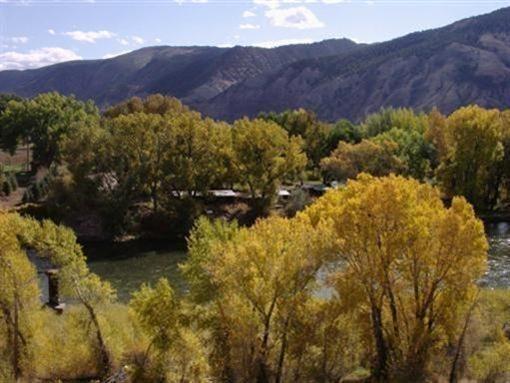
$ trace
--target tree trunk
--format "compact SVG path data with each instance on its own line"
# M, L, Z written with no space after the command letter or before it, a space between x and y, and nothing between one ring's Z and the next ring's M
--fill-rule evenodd
M96 338L98 342L101 364L102 364L100 374L103 377L107 375L111 369L112 365L108 351L102 335L101 329L94 309L88 302L82 301L84 305L89 313L90 317L96 328Z
M383 382L388 382L388 370L387 366L388 358L388 348L384 336L381 311L378 307L372 306L371 311L373 331L375 340L376 350L377 355L376 358L376 364L374 370L374 377L376 381Z
M453 360L449 378L449 383L457 383L457 376L458 364L460 359L465 338L471 317L478 300L477 296L473 303L470 307L466 316L465 322L456 348L456 352Z
M22 374L20 361L21 357L21 353L18 334L20 330L19 329L19 314L18 301L15 297L14 304L14 323L13 340L12 363L14 376L16 383L20 379Z
M283 368L285 357L286 350L287 346L287 330L290 318L287 318L285 322L284 328L284 332L282 336L280 352L278 363L276 379L275 378L275 383L281 383L283 375Z

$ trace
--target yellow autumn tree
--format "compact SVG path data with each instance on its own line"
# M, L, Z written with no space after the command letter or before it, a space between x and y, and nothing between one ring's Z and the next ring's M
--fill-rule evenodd
M33 355L33 346L34 324L37 320L33 313L38 309L38 297L39 293L36 270L29 260L16 236L23 228L23 222L19 216L0 211L0 357L0 379L7 382L16 381L22 377L29 377L32 371Z
M462 198L454 198L449 209L444 206L435 188L417 181L395 176L376 178L363 174L342 189L329 192L303 213L315 225L329 221L335 240L337 264L342 266L336 275L334 285L338 298L345 306L358 313L359 320L372 344L373 356L372 370L374 377L380 381L418 381L424 378L430 370L432 357L448 343L454 343L464 317L462 312L471 301L477 288L475 282L485 271L487 246L482 223L475 217L472 207Z
M0 334L6 333L5 341L0 337L0 351L8 362L5 366L0 363L0 376L6 376L5 381L22 378L33 379L35 373L46 374L41 365L47 366L46 361L45 348L49 348L42 339L49 334L39 334L43 331L50 331L49 322L65 325L70 322L68 317L57 317L53 311L50 316L45 309L41 309L40 294L36 269L27 255L29 250L37 257L45 260L53 267L59 269L59 283L62 295L73 300L82 311L79 316L90 323L82 334L82 343L88 344L92 351L94 373L100 376L105 376L115 367L111 351L108 346L102 320L99 313L101 306L114 300L115 294L109 284L101 281L98 276L90 272L85 262L85 258L73 232L69 229L46 220L41 223L32 219L22 217L17 214L0 212ZM69 339L77 335L77 327L69 328ZM65 348L66 344L62 343L60 349ZM55 335L51 341L56 342ZM80 361L85 364L90 361Z
M306 217L292 220L276 217L258 221L252 228L231 229L220 223L208 223L202 219L191 236L190 259L185 266L185 271L191 283L192 296L202 302L199 312L199 320L213 332L211 339L213 353L211 357L215 375L220 381L273 382L307 381L314 381L330 375L340 379L350 370L357 360L354 356L351 363L329 342L324 340L328 333L346 333L339 323L346 323L340 312L331 312L320 295L319 270L327 263L330 256L331 232L313 229ZM314 324L312 318L320 322L325 318L321 325ZM358 355L353 347L353 355Z
M131 378L133 382L143 382L164 381L169 383L176 382L194 382L207 381L209 374L209 366L204 346L200 336L200 332L183 325L184 314L179 301L168 281L162 278L152 287L148 285L143 285L140 290L134 293L130 303L130 307L137 322L150 339L142 357L132 364Z

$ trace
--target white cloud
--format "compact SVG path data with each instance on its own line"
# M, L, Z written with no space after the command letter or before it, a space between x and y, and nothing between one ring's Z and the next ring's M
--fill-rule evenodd
M260 25L255 24L251 24L247 23L248 24L240 24L239 27L241 29L249 29L253 30L256 29L260 29Z
M109 53L102 56L103 59L108 59L122 55L131 52L128 50L124 50L124 51L113 53Z
M257 47L266 48L271 48L285 45L300 44L309 44L313 42L314 41L310 38L297 38L293 39L286 39L276 40L261 42L253 44L253 46Z
M141 37L137 36L133 36L131 37L133 42L137 44L142 44L144 43L144 39Z
M55 30L50 28L50 29L47 30L50 35L56 35L56 34Z
M76 30L74 31L66 32L62 33L67 36L68 36L77 41L93 43L100 39L109 39L114 37L115 33L106 30L94 31L84 31Z
M328 4L333 4L342 3L346 2L346 0L322 0L323 3Z
M222 48L230 48L234 46L234 44L230 43L220 43L222 44L218 44L217 47Z
M257 15L254 12L247 10L243 12L242 17L245 18L255 17Z
M74 52L70 50L58 47L44 47L38 49L30 50L26 53L11 51L0 53L0 70L13 69L27 69L40 67L66 61L83 59Z
M28 42L28 37L24 36L16 36L18 37L14 37L10 38L11 41L16 44L24 44Z
M273 26L290 28L303 29L321 28L324 27L324 23L320 21L312 11L302 5L298 7L279 9L271 9L266 11L265 14Z
M153 40L157 43L161 43L162 41L162 39L158 38L156 38Z
M120 38L116 40L120 43L120 44L125 46L128 45L129 45L129 41L127 39L123 38Z

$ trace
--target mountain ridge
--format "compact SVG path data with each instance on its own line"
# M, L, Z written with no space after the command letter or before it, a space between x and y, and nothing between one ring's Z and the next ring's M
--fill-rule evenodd
M72 93L81 99L93 98L99 105L108 105L132 96L143 96L150 93L162 93L175 96L189 103L206 100L216 95L238 81L257 74L304 58L335 54L354 49L359 45L348 39L337 39L308 44L298 44L271 48L247 47L237 46L230 48L207 46L172 47L170 46L146 47L108 59L70 61L36 69L20 71L0 71L0 91L16 93L22 96L32 96L38 93L54 90L64 93Z
M441 28L418 32L385 42L369 45L348 54L291 63L276 72L245 80L219 95L208 104L199 107L207 114L220 118L232 119L245 115L255 115L257 111L268 109L278 111L288 108L304 107L314 110L322 119L331 120L346 117L357 120L383 107L409 107L426 110L436 106L447 113L465 104L476 103L491 107L506 107L510 102L510 8L504 8L492 13L462 20ZM494 84L499 85L499 91L486 88ZM256 98L250 93L256 93L263 89Z
M281 111L288 108L304 107L315 111L321 119L333 120L343 117L358 120L382 107L409 107L419 110L428 110L435 106L446 113L466 104L476 103L482 106L504 108L510 104L510 8L503 8L488 14L464 19L443 27L409 34L389 41L371 44L358 44L347 39L332 39L310 44L301 44L267 48L237 46L230 48L200 46L180 47L148 47L106 60L74 61L22 72L10 71L0 72L0 92L12 92L25 97L51 90L73 94L82 99L92 98L103 107L132 96L144 96L151 93L161 93L178 97L185 103L212 117L231 120L247 115L254 116L263 111Z

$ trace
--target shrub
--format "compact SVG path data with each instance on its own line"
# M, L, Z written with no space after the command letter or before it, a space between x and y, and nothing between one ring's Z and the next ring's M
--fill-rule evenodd
M5 180L2 184L2 192L5 196L9 196L10 195L12 191L12 187L10 182L8 181L10 180Z
M305 190L301 189L296 189L291 192L290 198L285 206L285 215L288 217L292 217L296 215L300 211L310 204L311 201L309 193Z

